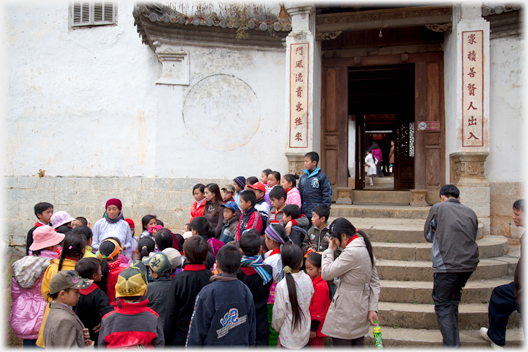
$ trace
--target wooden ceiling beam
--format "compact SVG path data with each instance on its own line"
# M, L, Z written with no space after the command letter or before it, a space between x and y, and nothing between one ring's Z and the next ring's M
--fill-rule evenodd
M392 28L411 27L435 24L442 24L452 22L452 5L436 6L430 6L412 7L389 9L333 14L316 15L316 29L317 33L331 32L336 31L351 31L375 29Z

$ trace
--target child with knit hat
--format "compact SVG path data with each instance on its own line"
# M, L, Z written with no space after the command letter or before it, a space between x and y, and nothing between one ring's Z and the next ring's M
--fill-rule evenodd
M124 348L163 347L165 343L161 321L156 313L148 307L149 299L145 299L147 290L146 266L139 260L132 263L129 267L119 274L115 287L117 304L115 310L105 315L102 320L99 335L98 346L112 348Z
M246 178L243 176L239 176L233 179L233 185L235 189L235 193L234 200L238 207L240 211L241 212L242 212L242 208L240 206L240 193L245 189L246 183Z
M105 207L105 212L102 219L98 220L94 225L92 230L93 234L93 239L92 248L96 251L103 240L109 237L115 237L119 238L123 248L124 255L131 259L132 251L132 237L129 224L124 219L122 209L122 204L120 200L115 198L107 200Z

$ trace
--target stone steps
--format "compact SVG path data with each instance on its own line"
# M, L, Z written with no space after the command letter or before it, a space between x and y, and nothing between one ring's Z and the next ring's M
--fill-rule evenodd
M395 191L373 190L353 190L353 195L352 199L354 204L367 204L371 203L382 204L393 204L410 205L411 195L409 191Z
M364 231L372 243L381 286L378 315L382 329L385 347L442 347L442 339L438 326L432 296L434 270L431 261L431 243L426 242L423 234L424 226L430 207L420 207L368 204L370 205L332 205L330 222L338 217L345 217L356 227ZM511 282L518 259L515 255L508 255L507 237L499 236L483 236L483 226L479 223L478 240L480 262L462 292L462 297L459 309L459 323L462 346L486 347L490 345L479 335L479 328L488 325L488 304L493 288ZM508 325L507 346L519 346L523 340L518 314L512 314ZM384 193L381 191L361 191L366 196ZM366 342L372 346L371 330Z
M359 217L346 217L355 227L365 232L371 242L404 243L428 243L425 239L423 235L425 219L393 218ZM479 228L477 238L482 238L483 234L483 225L479 223ZM329 220L330 224L337 217L331 216Z
M391 347L419 347L442 348L442 338L440 330L398 328L386 327L382 327L381 331L383 344L384 348ZM460 339L462 347L466 347L481 348L479 347L489 348L490 344L481 337L478 329L472 330L460 330ZM506 333L506 347L518 347L524 345L524 338L522 329L518 328L508 329ZM369 333L365 339L365 346L373 348L373 342L372 329L369 329Z
M415 329L438 329L438 324L433 304L418 304L406 303L384 302L379 302L378 307L378 313L379 323L381 326L400 327ZM488 326L488 305L479 303L467 303L459 305L458 324L460 330L470 330ZM522 326L519 314L514 313L510 317L507 328L513 328Z
M432 297L433 281L408 281L380 280L381 288L379 302L411 303L416 304L430 304L433 302ZM461 303L488 303L493 289L498 286L508 284L512 281L512 277L505 277L495 279L468 281L463 290Z
M331 211L331 217L333 218L344 217L353 219L356 218L376 218L391 219L395 218L400 219L421 219L425 222L430 210L430 206L422 207L401 206L387 205L358 205L354 204L350 205L344 205L332 204Z
M386 260L382 259L377 261L376 265L380 279L386 280L407 281L433 281L433 270L431 261L414 261ZM471 276L469 280L483 280L499 278L506 276L512 276L518 260L518 258L505 256L489 259L481 259L476 270Z
M431 261L431 251L432 243L392 243L388 241L386 242L372 242L374 254L377 259L384 259L408 261ZM479 247L479 258L484 259L503 256L507 253L508 239L503 236L484 236L482 239L476 240ZM423 237L423 233L421 233L422 239Z

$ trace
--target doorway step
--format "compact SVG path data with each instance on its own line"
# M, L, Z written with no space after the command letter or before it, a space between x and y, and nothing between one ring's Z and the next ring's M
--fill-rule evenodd
M383 205L385 204L409 206L411 199L411 195L410 191L379 190L372 190L369 189L365 190L353 190L353 203L357 205Z
M374 177L373 180L373 186L370 186L370 182L368 177L366 176L365 175L363 185L363 189L368 190L383 190L387 191L394 190L394 177L392 176L380 177Z
M383 345L387 347L425 347L442 348L442 340L435 314L433 301L431 297L433 284L433 271L431 259L431 243L426 242L423 234L425 221L431 207L392 206L386 205L355 205L332 205L330 221L338 217L344 217L350 220L354 226L364 231L370 239L372 244L381 285L378 313L379 322L382 328ZM461 343L463 347L484 347L490 345L480 337L479 328L488 326L488 305L492 290L496 287L513 281L513 273L518 260L518 254L508 253L507 238L502 236L483 236L483 226L479 223L478 240L480 263L463 290L458 316ZM507 328L506 347L521 346L524 340L519 315L514 312L510 317ZM373 346L372 328L364 341L367 346Z

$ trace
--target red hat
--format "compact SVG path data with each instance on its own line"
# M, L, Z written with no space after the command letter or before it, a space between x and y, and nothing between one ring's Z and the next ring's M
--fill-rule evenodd
M122 210L122 204L120 200L115 198L111 198L113 199L109 199L106 203L105 209L112 205L116 205L119 210Z
M248 187L253 189L257 189L265 193L266 189L266 188L264 184L260 182L257 182L252 185L248 185Z
M135 228L135 224L133 220L128 218L126 218L125 221L129 224L130 228Z

